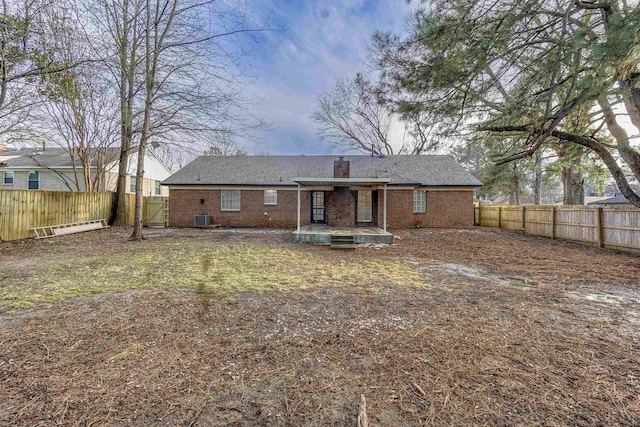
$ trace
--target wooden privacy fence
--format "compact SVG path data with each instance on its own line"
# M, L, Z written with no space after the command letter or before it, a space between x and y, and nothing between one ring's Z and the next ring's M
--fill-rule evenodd
M107 192L76 192L54 191L12 190L0 190L0 241L6 241L35 237L32 228L45 226L78 222L99 219L111 220L115 201L115 193ZM151 226L166 226L167 216L167 197L146 197L143 204L143 224ZM129 195L126 205L128 225L133 225L135 200L134 195Z
M163 227L168 226L168 197L157 196L143 197L143 225L151 227ZM125 207L127 218L127 225L133 226L135 214L135 195L130 193L126 199Z
M600 247L607 247L625 250L640 250L640 209L633 207L622 207L608 208L585 206L551 206L547 205L533 206L489 206L475 205L475 221L476 225L488 227L523 231L529 234L548 237L596 244Z
M35 237L32 228L42 226L61 224L104 218L108 220L111 218L115 194L109 192L91 193L52 191L15 190L0 190L0 241L14 240Z

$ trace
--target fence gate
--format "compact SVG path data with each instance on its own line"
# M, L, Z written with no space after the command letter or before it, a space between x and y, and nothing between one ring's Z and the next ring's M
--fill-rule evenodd
M168 216L168 197L147 197L146 200L147 207L146 212L147 219L146 224L150 227L163 227L167 226Z

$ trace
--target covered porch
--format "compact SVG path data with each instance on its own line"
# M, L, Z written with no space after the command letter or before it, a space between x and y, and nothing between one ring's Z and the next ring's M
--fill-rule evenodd
M390 233L378 227L331 227L324 225L313 224L301 227L293 233L292 238L293 242L304 243L323 244L330 245L332 236L353 236L354 243L358 244L371 243L380 243L389 244L393 242L393 235Z
M297 227L293 235L293 242L304 242L322 244L329 244L337 236L351 236L354 243L389 243L393 242L393 236L386 231L387 225L387 189L390 179L386 178L360 178L337 177L333 178L297 178L293 180L297 185ZM302 203L302 196L303 190L309 203Z

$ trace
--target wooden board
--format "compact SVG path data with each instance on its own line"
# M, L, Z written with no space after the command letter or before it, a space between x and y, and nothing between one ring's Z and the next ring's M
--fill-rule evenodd
M75 233L88 231L105 228L101 223L94 223L90 224L86 224L67 227L63 228L53 229L53 234L57 236L71 234Z

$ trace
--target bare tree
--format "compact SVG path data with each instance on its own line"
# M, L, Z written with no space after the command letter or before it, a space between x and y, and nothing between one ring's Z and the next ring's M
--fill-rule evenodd
M95 4L90 2L86 11L94 28L93 47L95 54L103 59L102 63L109 72L111 79L117 89L117 96L119 107L119 146L118 171L116 190L116 203L114 225L127 225L126 205L127 199L127 188L126 183L129 167L129 157L134 150L132 143L139 119L137 98L142 88L142 80L140 68L142 53L144 0L95 0Z
M402 114L398 115L404 127L405 132L409 137L403 139L399 154L419 155L427 152L437 150L440 141L437 132L438 127L428 112L420 110L407 111ZM386 105L389 109L393 104L387 104Z
M73 68L52 74L46 74L39 77L38 92L42 100L41 111L35 118L50 140L62 147L69 153L73 176L62 175L70 182L71 188L76 191L104 191L106 186L106 169L117 157L117 151L111 148L116 141L118 129L116 93L105 79L105 71L102 63L98 61L82 64L80 59L88 57L87 50L89 46L86 39L75 36L82 31L78 24L73 25L59 25L55 35L60 57L63 63L81 64ZM68 22L68 12L63 11L60 16L48 18L60 22ZM34 120L29 125L34 126Z
M44 97L43 106L44 114L40 116L51 128L48 133L52 140L69 153L73 170L73 187L75 191L105 191L107 166L118 159L118 151L114 149L118 134L117 106L111 89L88 71L76 69L72 72L57 73L41 91Z
M372 84L359 73L353 80L339 80L331 90L319 93L317 97L317 106L311 117L319 124L319 137L329 143L330 150L338 148L347 151L356 151L369 152L373 154L393 154L393 148L388 139L392 117L390 112L376 101Z
M206 123L224 111L215 105L226 105L227 112L238 105L232 97L234 92L224 91L221 97L215 82L223 80L241 82L242 73L237 73L238 59L246 53L228 48L238 42L237 37L251 35L269 29L266 25L254 25L242 7L235 9L227 5L219 6L215 1L181 0L145 0L142 6L143 19L139 20L143 46L140 64L143 77L143 103L141 127L137 147L137 182L134 224L131 240L142 239L142 188L146 150L151 137L157 138L171 136L179 132L191 135L217 135L233 131L234 123L242 130L252 126L248 123L231 122L229 128L216 128ZM211 58L227 59L222 65L215 67L211 65ZM225 102L211 103L216 100Z
M394 104L381 97L377 88L359 72L354 79L338 80L332 89L317 94L317 106L311 116L318 123L318 134L321 139L327 141L330 149L338 149L346 151L357 151L376 154L402 154L417 155L434 149L436 145L433 131L435 127L427 112L419 110L405 111L401 113L394 109ZM396 127L403 132L403 136L394 138L391 134L392 127Z

